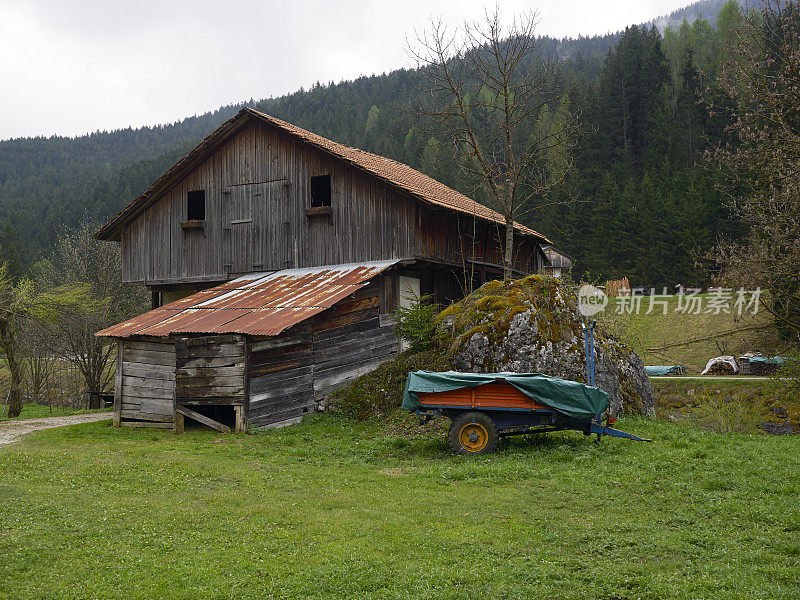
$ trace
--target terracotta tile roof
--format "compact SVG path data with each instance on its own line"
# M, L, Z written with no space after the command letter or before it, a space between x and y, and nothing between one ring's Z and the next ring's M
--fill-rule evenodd
M96 336L124 338L136 335L164 337L180 333L234 333L254 335L276 335L288 328L331 307L367 283L370 279L398 262L391 260L354 264L283 270L275 272L250 274L208 290L202 291L98 332Z
M117 239L118 231L124 224L198 163L210 151L251 118L275 127L290 135L313 145L409 194L423 202L475 216L482 219L500 224L505 223L502 215L422 173L402 163L338 143L271 116L248 108L244 108L207 137L194 149L160 178L143 194L126 207L96 233L98 239ZM515 230L524 235L531 235L549 243L545 236L519 223L515 223Z

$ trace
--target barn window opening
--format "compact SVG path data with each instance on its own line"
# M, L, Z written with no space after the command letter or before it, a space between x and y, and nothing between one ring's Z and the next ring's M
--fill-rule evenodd
M205 190L197 190L195 191L189 191L187 195L187 221L205 220Z
M327 207L331 206L331 179L330 175L324 175L311 177L311 207Z

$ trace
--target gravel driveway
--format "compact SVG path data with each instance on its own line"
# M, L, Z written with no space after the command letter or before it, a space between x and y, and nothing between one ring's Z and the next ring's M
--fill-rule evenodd
M96 413L90 413L74 415L30 419L16 420L0 423L0 447L18 440L23 436L33 431L65 426L111 419L113 415L109 412L98 412Z

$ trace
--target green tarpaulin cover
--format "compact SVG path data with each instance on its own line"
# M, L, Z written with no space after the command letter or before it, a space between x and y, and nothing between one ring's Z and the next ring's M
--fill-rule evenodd
M782 357L778 356L772 357L758 356L754 356L749 358L749 363L762 363L782 365L786 360Z
M671 373L680 374L685 374L685 367L678 365L673 366L645 366L645 369L648 376L662 376L667 375Z
M598 388L567 380L536 373L492 373L486 374L464 373L452 371L442 372L434 372L421 370L409 373L407 380L402 407L413 412L421 406L417 394L421 392L441 392L482 385L502 379L533 399L556 410L565 415L579 419L590 419L608 409L609 401L608 394Z

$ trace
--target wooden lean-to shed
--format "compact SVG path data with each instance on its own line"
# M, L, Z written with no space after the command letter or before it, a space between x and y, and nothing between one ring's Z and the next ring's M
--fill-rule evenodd
M181 429L184 416L216 428L258 426L289 423L310 412L338 385L370 370L397 353L398 343L389 320L380 316L382 274L399 261L382 261L368 263L317 267L247 275L211 289L197 293L100 332L102 336L117 337L118 357L115 397L115 421L129 425L174 427Z
M242 427L289 423L312 410L330 391L394 355L398 349L391 314L412 294L430 294L441 304L462 297L465 289L502 276L504 221L499 214L404 164L331 141L255 110L243 109L198 145L96 234L99 239L120 242L124 283L146 286L152 292L153 310L97 334L115 338L118 345L114 419L119 424L181 428L184 417L215 427ZM515 223L515 273L541 272L547 262L540 245L548 240L531 229Z

